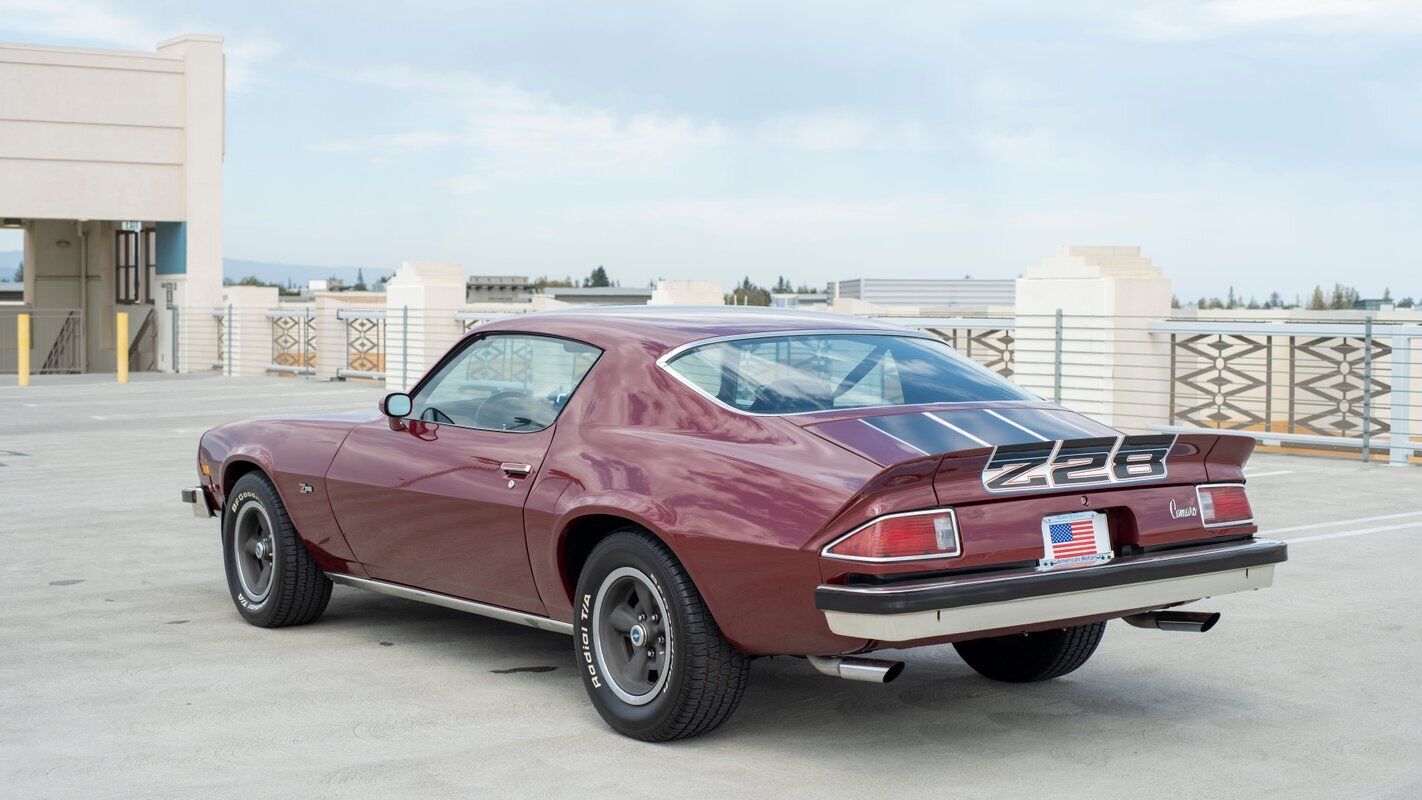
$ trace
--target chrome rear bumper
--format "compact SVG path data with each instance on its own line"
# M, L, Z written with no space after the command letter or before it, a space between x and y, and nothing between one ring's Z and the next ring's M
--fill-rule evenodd
M195 517L200 518L210 518L217 515L209 505L206 494L201 486L181 489L181 498L184 503L189 504Z
M1278 541L1255 540L1187 548L1120 559L1096 566L990 573L889 585L821 585L816 592L816 604L834 633L883 641L902 641L1012 628L1055 621L1152 609L1233 592L1270 587L1275 565L1287 559L1286 545Z

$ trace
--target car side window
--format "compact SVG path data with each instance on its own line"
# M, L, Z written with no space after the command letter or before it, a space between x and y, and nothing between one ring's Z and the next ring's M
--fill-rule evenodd
M545 336L522 334L493 334L473 341L442 367L413 397L411 418L478 429L524 432L540 430L552 425L575 389L603 351L587 344Z

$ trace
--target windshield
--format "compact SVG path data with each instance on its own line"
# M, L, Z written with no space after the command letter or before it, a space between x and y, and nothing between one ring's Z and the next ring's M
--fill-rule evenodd
M791 414L838 409L972 401L1035 400L1039 399L958 353L940 340L922 337L870 334L790 334L714 342L688 349L668 361L666 367L704 393L733 408L750 413Z

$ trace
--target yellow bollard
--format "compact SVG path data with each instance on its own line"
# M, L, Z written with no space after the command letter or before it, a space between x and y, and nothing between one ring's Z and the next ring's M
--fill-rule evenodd
M18 362L17 366L18 380L18 386L25 387L29 385L30 355L30 314L17 314L18 334L17 341L18 349Z
M116 339L117 383L126 383L128 379L128 313L119 311L116 315L116 322L117 328Z

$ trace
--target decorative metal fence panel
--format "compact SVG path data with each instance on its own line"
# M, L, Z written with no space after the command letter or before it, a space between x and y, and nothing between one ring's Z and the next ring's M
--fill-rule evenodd
M1419 413L1411 398L1411 341L1422 336L1418 327L1344 323L1256 323L1162 322L1151 326L1153 331L1168 335L1170 360L1169 377L1168 425L1239 431L1253 435L1269 445L1360 451L1367 457L1372 450L1391 450L1395 461L1422 447L1409 434ZM1408 346L1396 351L1397 341Z
M360 377L380 379L384 377L386 366L386 311L358 311L343 309L337 311L336 317L344 322L345 366L337 370L337 377Z
M271 363L269 369L275 371L302 373L314 372L317 356L315 330L315 319L309 310L294 311L274 310L267 313L271 326Z

